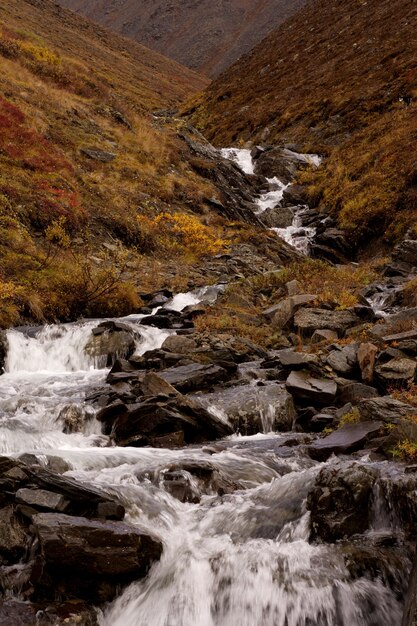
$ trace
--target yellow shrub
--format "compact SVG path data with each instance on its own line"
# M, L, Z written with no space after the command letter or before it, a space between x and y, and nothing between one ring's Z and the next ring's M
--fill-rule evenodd
M33 59L38 62L47 64L57 66L61 64L61 60L53 51L48 48L34 44L28 41L19 41L18 45L22 52Z

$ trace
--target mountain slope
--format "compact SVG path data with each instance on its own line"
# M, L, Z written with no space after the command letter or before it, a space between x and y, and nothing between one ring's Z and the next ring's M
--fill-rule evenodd
M310 0L304 8L214 82L194 109L194 123L220 146L240 141L273 143L295 141L307 148L318 150L329 157L321 171L309 175L311 200L338 214L341 225L351 231L354 240L363 242L375 234L395 239L417 220L417 165L412 155L416 151L417 127L415 98L417 94L417 8L413 0L345 0Z
M304 4L305 0L212 0L208 3L204 0L147 0L140 2L132 0L60 0L61 4L138 41L192 68L211 76L217 75L261 40L267 34L295 12Z
M127 280L138 277L146 290L146 275L158 282L157 269L152 254L162 235L173 245L166 253L166 261L190 249L179 244L185 237L184 228L192 226L204 237L208 231L213 241L218 241L215 233L190 214L190 206L200 211L203 197L215 196L215 190L204 180L191 171L185 146L177 137L175 128L153 117L150 110L176 106L186 96L207 84L206 79L144 47L111 34L47 0L10 0L0 7L0 326L30 320L73 319L79 315L131 311L137 303L136 289Z

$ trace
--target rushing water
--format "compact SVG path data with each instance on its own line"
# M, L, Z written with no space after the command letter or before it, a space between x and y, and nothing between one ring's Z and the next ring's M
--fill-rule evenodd
M303 204L294 208L294 218L292 224L286 228L270 228L281 238L300 252L304 254L308 253L309 246L315 235L316 231L315 227L306 227L302 225L302 216L306 208ZM276 177L266 178L268 185L268 189L255 200L258 207L257 215L262 216L265 211L279 207L282 200L284 192L289 185L282 182ZM222 156L235 162L244 173L252 175L255 173L255 164L249 149L229 148L221 150ZM318 155L312 154L297 154L297 156L307 164L317 167L320 165L321 159Z
M261 434L251 437L232 437L227 441L177 450L106 447L107 438L101 435L98 422L84 405L83 398L104 381L106 370L95 368L94 363L85 353L84 348L95 322L45 327L31 337L17 331L8 332L9 348L5 373L0 379L1 412L0 441L2 453L18 455L23 452L35 452L42 462L49 456L62 457L72 469L67 473L83 482L95 484L108 494L118 496L126 506L128 522L139 524L164 542L162 559L154 565L146 578L129 586L118 599L99 615L101 626L360 626L400 625L401 607L394 593L380 580L371 580L363 576L351 581L342 551L336 546L309 543L309 515L305 506L306 496L323 464L312 461L301 447L289 447L284 444L289 435ZM140 334L137 346L138 353L161 344L169 331L139 326L140 316L126 318ZM61 412L67 405L75 405L85 412L83 433L63 434ZM188 482L193 503L181 502L171 494L165 474L174 469ZM210 483L193 474L190 466L210 466L216 479ZM179 309L209 293L176 296L172 304Z

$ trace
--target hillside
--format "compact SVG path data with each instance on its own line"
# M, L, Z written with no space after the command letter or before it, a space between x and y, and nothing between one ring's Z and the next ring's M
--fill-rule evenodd
M150 114L155 109L176 107L184 97L205 86L206 79L144 47L111 34L47 0L10 0L0 8L0 325L74 319L81 315L105 315L130 312L139 306L138 293L168 285L184 286L203 255L212 255L224 248L222 218L206 204L222 197L214 185L192 169L192 155L185 141L178 136L178 122Z
M160 0L148 0L141 2L133 0L60 0L61 5L83 14L105 26L132 38L180 62L209 76L216 76L265 37L271 31L300 8L306 0L213 0L209 2L202 0L178 0L167 2Z
M353 241L366 243L373 237L397 240L409 227L417 223L417 171L414 156L417 146L417 122L415 98L417 94L417 8L413 0L369 0L365 3L354 0L310 0L306 6L212 84L198 103L189 107L194 121L205 134L218 145L295 142L307 149L318 151L328 157L320 171L306 175L302 179L309 184L310 201L336 214L342 227L349 231Z

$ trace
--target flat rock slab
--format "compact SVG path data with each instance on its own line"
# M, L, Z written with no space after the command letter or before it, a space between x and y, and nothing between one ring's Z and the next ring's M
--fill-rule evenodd
M303 402L307 401L316 404L332 404L335 399L337 391L337 384L332 380L321 378L315 378L305 371L292 371L286 382L286 389L292 394L295 399Z
M87 573L102 577L137 577L144 573L151 563L159 558L163 549L160 543L136 527L122 522L93 520L81 517L76 517L55 513L41 513L33 516L33 524L40 541L43 556L47 564L63 568L69 568L73 571L78 571L83 574Z
M229 376L224 368L214 365L191 364L167 369L160 373L161 378L181 392L187 392L195 390L201 390L219 382L227 380Z
M313 443L308 449L310 456L314 459L320 461L325 461L333 454L346 454L360 449L375 435L379 432L383 425L383 422L373 421L368 421L355 424L347 424L324 438Z
M304 336L312 336L316 330L328 329L337 332L339 336L343 336L348 329L360 323L360 319L355 314L348 310L340 311L335 311L324 309L311 308L298 310L294 317L294 325Z

